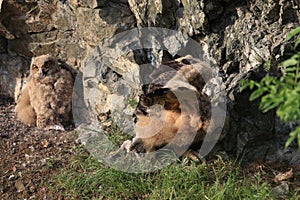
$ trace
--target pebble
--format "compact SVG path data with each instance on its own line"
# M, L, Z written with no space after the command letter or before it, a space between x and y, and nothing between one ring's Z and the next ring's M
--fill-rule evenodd
M8 180L13 180L15 178L15 174L14 176L13 174L9 176Z
M9 138L9 133L7 132L3 132L5 133L0 133L0 137L3 138Z
M288 183L284 181L285 182L283 182L279 185L273 188L272 191L275 196L280 197L284 197L289 194L289 187Z
M25 190L26 189L22 181L21 180L17 180L15 183L15 186L17 190L17 192L21 192Z

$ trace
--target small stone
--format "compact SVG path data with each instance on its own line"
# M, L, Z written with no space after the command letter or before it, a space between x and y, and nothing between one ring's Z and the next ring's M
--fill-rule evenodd
M47 129L51 130L64 131L65 131L64 127L60 125L55 125L51 126Z
M35 151L35 148L32 146L31 146L28 148L32 150L30 151Z
M41 159L41 161L40 161L42 166L46 165L47 161L47 159L43 158L45 159Z
M9 176L8 180L13 180L15 178L15 174L14 176L13 174Z
M18 193L24 191L26 189L22 181L21 180L17 180L15 183L15 187L16 187Z
M11 151L12 154L15 154L16 153L16 149L14 148L12 148Z
M35 186L30 186L29 189L30 192L32 193L36 191L36 190Z
M16 166L13 166L13 170L12 168L13 172L14 172L18 171L17 170Z
M281 184L272 189L272 191L274 195L279 197L283 197L289 194L289 186L287 182L282 182Z
M3 138L9 138L9 133L7 132L3 132L5 133L0 133L0 137Z

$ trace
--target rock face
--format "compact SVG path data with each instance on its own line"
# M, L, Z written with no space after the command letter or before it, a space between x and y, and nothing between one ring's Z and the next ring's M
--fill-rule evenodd
M273 153L276 148L276 135L281 133L276 126L274 113L270 112L263 115L257 108L257 102L248 102L249 91L240 93L238 85L240 80L247 78L259 80L264 74L269 73L277 74L277 64L290 55L292 47L286 44L285 37L291 29L299 25L300 20L299 5L299 0L270 0L264 1L216 0L212 1L204 0L105 0L67 0L15 1L0 1L1 8L0 19L0 92L16 98L21 89L28 70L31 57L49 53L64 60L67 64L83 71L84 92L89 92L97 101L93 103L92 111L93 115L110 113L125 131L129 130L133 123L131 116L136 102L141 91L140 65L147 63L155 64L181 54L180 49L190 44L186 38L191 37L202 47L201 52L212 58L219 73L217 80L222 80L228 99L228 112L230 119L227 135L223 142L224 149L247 160L264 157ZM180 34L172 34L165 40L159 41L148 37L150 45L145 43L147 34L136 36L132 34L132 49L135 44L139 44L135 50L120 49L126 53L115 59L113 54L105 54L105 44L117 34L137 27L141 27L154 26L180 31ZM120 46L116 40L110 48L118 51ZM105 65L108 58L114 58L115 62ZM193 54L193 48L186 53ZM121 34L118 39L124 41ZM269 64L272 69L265 69Z
M128 6L124 3L120 3L96 1L60 1L56 0L52 1L45 0L41 1L9 1L2 1L0 17L0 53L7 55L0 62L0 74L1 92L14 96L16 82L14 77L23 77L28 68L31 57L49 53L64 60L69 65L78 69L90 50L90 49L100 44L103 39L112 37L114 33L134 27L135 22ZM20 60L25 63L20 67L8 67L9 65L18 66L15 60Z

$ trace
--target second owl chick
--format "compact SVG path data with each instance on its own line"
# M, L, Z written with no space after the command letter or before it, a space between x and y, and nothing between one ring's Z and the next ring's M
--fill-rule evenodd
M17 114L17 118L23 123L45 129L53 129L64 130L63 126L69 123L71 119L71 103L74 80L71 72L65 69L60 66L57 59L49 55L44 55L33 58L30 67L30 74L26 85L20 97L17 101L17 105L15 110Z
M132 142L129 150L133 150L139 153L152 152L165 146L172 148L176 154L180 155L185 149L192 148L198 149L205 137L211 121L211 107L210 98L202 91L206 83L205 80L211 78L211 70L206 64L189 56L187 56L165 63L154 70L149 76L154 80L144 87L144 93L141 97L138 105L134 114L136 118L135 131L136 135Z

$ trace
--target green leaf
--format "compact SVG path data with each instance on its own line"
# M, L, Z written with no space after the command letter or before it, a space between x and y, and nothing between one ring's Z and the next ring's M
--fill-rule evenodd
M280 64L284 67L287 67L296 65L298 62L296 59L292 58L289 59L284 61Z
M285 70L285 72L291 72L295 73L295 72L297 69L296 65L295 67L287 67Z
M264 82L266 86L267 84L267 86L271 84L274 80L275 78L271 76L267 76L269 75L265 76L262 80L263 84Z
M249 87L251 91L255 86L259 87L259 84L256 82L252 80L241 80L240 83L240 92L241 92L247 88Z
M266 112L273 109L274 108L278 106L283 102L284 98L278 97L278 95L270 94L266 94L268 95L263 96L261 100L260 107L260 109L264 112Z
M288 35L286 40L288 41L296 35L300 33L300 27L296 27L298 28L293 29Z
M281 120L286 122L289 121L294 121L299 119L300 118L299 113L300 106L299 101L299 96L294 94L292 93L294 92L290 92L285 95L287 95L287 99L280 105L276 113L277 113L277 115Z
M285 145L285 148L289 148L287 147L293 142L296 137L296 136L291 137L293 136L289 137L290 138L286 141Z
M250 81L248 80L241 80L239 84L240 86L240 92L241 92L247 88L250 87Z
M249 100L252 101L258 98L265 92L264 88L260 87L258 89L253 92L250 96Z
M295 130L290 133L290 136L285 145L285 149L286 148L296 139L297 136L298 140L298 147L300 147L300 126L298 126Z

